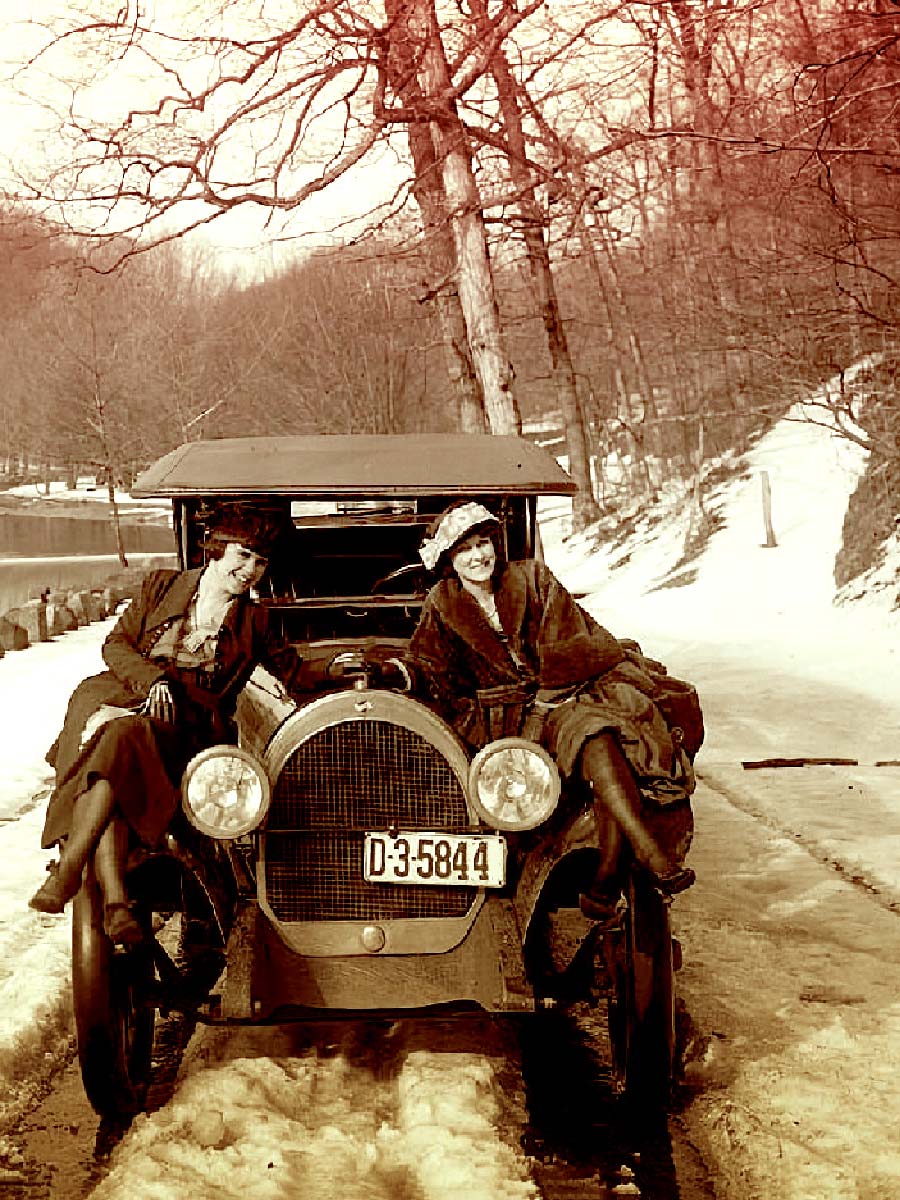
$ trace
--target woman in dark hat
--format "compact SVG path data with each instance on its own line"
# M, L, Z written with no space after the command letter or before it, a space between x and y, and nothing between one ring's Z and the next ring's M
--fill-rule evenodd
M410 645L411 665L437 708L474 752L495 737L520 732L522 714L530 712L529 733L549 749L564 776L579 776L592 787L603 855L594 882L582 898L583 912L600 922L616 920L620 884L615 869L624 836L638 861L656 877L659 887L672 895L690 885L695 875L682 864L694 829L689 798L695 784L691 761L702 739L702 720L693 688L669 677L662 665L644 657L636 643L619 641L585 612L546 567L538 561L506 562L500 550L498 517L478 502L467 502L448 509L433 524L419 552L426 567L442 577L428 595ZM663 696L681 695L680 712L663 715Z
M141 929L129 910L124 883L124 861L133 838L151 846L161 839L178 805L181 774L191 758L204 747L234 740L232 717L237 695L258 663L266 666L290 685L300 664L293 650L270 634L265 609L250 602L249 591L264 575L270 553L285 525L285 519L232 506L213 514L206 544L207 565L188 571L156 570L147 575L137 599L129 605L105 641L102 652L108 671L81 682L70 700L63 729L48 758L56 769L56 786L49 803L42 840L43 848L60 845L60 859L29 903L41 912L59 913L79 889L85 865L91 857L105 902L105 932L115 943L128 944L141 938Z

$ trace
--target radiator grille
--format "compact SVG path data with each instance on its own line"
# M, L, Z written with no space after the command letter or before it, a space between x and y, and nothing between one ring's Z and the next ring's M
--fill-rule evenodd
M444 757L427 739L404 726L376 720L347 722L325 728L302 743L287 760L275 785L265 838L267 899L276 917L283 921L348 920L380 921L400 918L464 916L473 902L476 890L438 886L366 883L362 873L364 831L396 826L407 829L462 830L470 824L463 790Z

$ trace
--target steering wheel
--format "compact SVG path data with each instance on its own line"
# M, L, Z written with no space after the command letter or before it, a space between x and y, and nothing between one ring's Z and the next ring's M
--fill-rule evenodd
M370 595L399 593L409 589L392 586L408 579L412 581L412 594L418 597L424 596L427 590L426 572L422 563L413 562L402 565L376 580L370 588Z

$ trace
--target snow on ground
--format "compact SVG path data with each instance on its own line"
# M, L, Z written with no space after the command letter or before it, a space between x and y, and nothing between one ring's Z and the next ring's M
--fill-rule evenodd
M47 486L42 482L31 482L4 489L5 494L23 499L39 502L43 505L50 503L62 506L109 504L109 494L105 485L84 485L71 488L63 481L53 480ZM117 487L114 491L115 501L121 513L150 518L156 515L169 516L169 506L155 499L136 499L129 493Z
M586 594L585 605L616 634L635 636L668 662L666 652L677 645L679 658L689 665L692 647L722 645L733 656L796 671L814 680L832 682L900 705L900 610L888 607L889 588L839 607L833 572L848 500L865 465L865 451L821 426L803 422L804 406L798 403L744 458L745 473L726 489L719 527L698 560L683 568L697 573L685 586L665 586L679 560L687 530L684 512L647 531L640 545L629 543L624 549L594 548L591 532L567 538L569 514L560 501L545 502L542 529L549 563L574 591ZM876 576L884 584L892 578L895 599L900 568L900 537L893 538ZM762 505L762 473L769 475L776 546L767 548Z
M568 508L556 500L545 502L542 535L549 564L572 589L586 594L583 604L616 635L636 637L646 651L698 686L707 716L707 737L697 766L711 778L718 764L773 757L836 756L858 759L860 767L851 780L859 802L866 801L873 824L864 838L856 808L825 811L808 791L816 785L803 777L797 779L794 828L817 832L824 849L849 866L862 864L900 900L900 792L897 769L873 768L873 763L900 759L900 608L891 609L885 596L897 596L900 573L900 538L892 538L877 574L883 589L847 604L836 591L833 570L848 500L865 465L865 452L855 444L803 419L805 406L798 404L745 456L737 477L719 497L721 523L698 559L685 567L697 574L684 586L664 586L677 569L687 530L687 513L675 506L641 529L641 540L596 550L591 532L572 536ZM767 548L761 496L763 471L768 473L777 546ZM745 680L749 665L758 672L758 683L736 712L732 700L736 680ZM757 791L763 808L765 777L744 775L741 788ZM831 705L821 702L824 686L831 690Z
M84 676L103 668L98 644L110 622L75 630L58 642L39 644L19 653L8 653L0 662L0 761L4 765L0 782L0 856L5 866L0 878L0 1111L18 1096L20 1079L28 1074L34 1059L52 1050L68 1028L69 929L67 920L38 915L26 906L27 899L44 877L44 866L51 856L39 848L45 805L34 797L48 792L53 775L44 757L63 719L69 693Z
M817 685L827 684L859 699L840 712L840 726L875 755L883 749L872 729L874 706L900 712L899 615L887 610L883 597L837 608L832 571L846 505L864 463L862 451L799 419L797 408L756 444L746 460L746 471L721 494L720 524L684 586L659 587L679 561L686 531L683 516L664 517L616 552L598 548L590 535L569 536L570 506L557 500L542 504L542 532L550 565L613 633L635 636L674 671L714 690L723 662L809 681L809 707L784 714L785 729L798 744L815 713ZM326 1163L327 1192L380 1200L414 1182L415 1194L442 1200L536 1195L519 1157L497 1141L493 1121L497 1085L478 1056L447 1055L437 1080L434 1060L410 1054L395 1082L392 1112L374 1107L367 1127L352 1123L346 1099L354 1068L338 1058L329 1061L294 1055L277 1058L278 1072L263 1074L257 1055L218 1065L188 1063L173 1101L157 1114L140 1118L117 1152L112 1171L97 1196L173 1200L185 1194L245 1197L282 1196L289 1180L308 1190ZM108 621L0 660L0 731L4 772L0 781L0 849L5 865L0 894L0 1101L8 1102L28 1058L50 1051L67 1026L68 919L41 918L26 907L27 897L41 879L48 855L38 848L43 805L30 799L51 781L43 756L60 725L69 691L80 678L100 668L99 649ZM740 758L746 732L724 720L710 728L704 758ZM761 504L761 472L769 473L777 546L766 549ZM865 847L879 871L898 873L893 841ZM316 1088L316 1127L305 1126L303 1096ZM884 744L885 757L900 757L896 721ZM884 574L900 566L900 545L893 544ZM264 1147L271 1166L260 1172L259 1148ZM803 816L809 829L818 818L812 809ZM834 724L820 726L818 737L830 736Z
M352 1200L388 1200L409 1195L433 1200L535 1200L539 1195L521 1158L499 1140L496 1130L499 1105L491 1065L479 1054L411 1052L382 1077L373 1074L370 1064L355 1062L351 1045L340 1045L341 1053L318 1054L295 1042L295 1033L271 1028L264 1031L265 1048L259 1057L229 1057L223 1064L189 1065L182 1085L164 1110L137 1119L115 1168L93 1194L99 1200L155 1200L267 1200L296 1195L313 1200L342 1196Z

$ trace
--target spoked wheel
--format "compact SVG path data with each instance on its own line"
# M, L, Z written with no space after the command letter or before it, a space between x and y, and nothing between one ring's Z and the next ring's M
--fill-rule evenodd
M89 872L73 903L72 934L73 999L80 1065L85 1092L94 1110L103 1117L121 1117L141 1110L149 1080L155 1019L152 996L155 973L149 948L143 944L123 952L115 949L103 931L103 903L93 872Z
M625 890L627 907L622 928L605 934L603 951L613 986L609 1002L609 1030L614 1070L619 1084L627 1096L664 1105L669 1097L675 1058L675 1030L673 952L668 903L645 875L631 870Z

